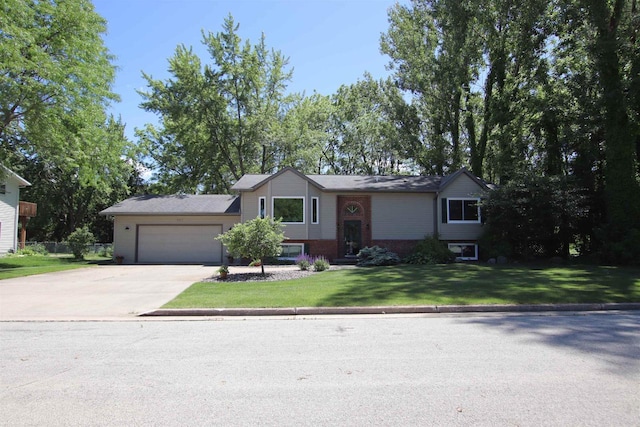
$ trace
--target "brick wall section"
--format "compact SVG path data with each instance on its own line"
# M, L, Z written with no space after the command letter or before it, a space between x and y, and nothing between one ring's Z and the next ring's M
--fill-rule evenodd
M376 245L380 247L386 248L393 252L397 253L401 258L405 257L411 254L418 242L419 242L423 239L415 240L377 240L373 239L372 242L372 246Z

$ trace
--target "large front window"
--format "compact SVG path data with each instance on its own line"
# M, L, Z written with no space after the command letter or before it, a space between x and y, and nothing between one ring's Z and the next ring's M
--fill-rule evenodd
M480 216L479 199L448 199L448 222L454 222L480 223Z
M281 219L284 224L303 224L305 211L304 208L304 197L273 197L273 217L276 219Z

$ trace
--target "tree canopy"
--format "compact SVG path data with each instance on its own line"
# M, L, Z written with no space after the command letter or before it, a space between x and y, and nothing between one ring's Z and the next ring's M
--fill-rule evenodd
M282 249L281 244L285 239L282 225L280 220L274 220L268 217L262 218L258 218L234 225L231 229L217 237L227 248L228 253L235 257L242 257L247 258L253 261L260 261L262 275L265 275L264 266L264 260L268 257L276 257L280 254Z
M128 193L127 184L133 170L122 158L132 158L134 146L123 136L124 125L117 119L107 116L106 108L119 97L111 90L115 75L112 56L104 45L102 35L106 30L106 23L88 0L6 0L0 8L0 162L27 178L34 185L23 192L23 198L39 203L40 209L30 228L30 237L60 240L78 227L94 223L98 210L113 203Z

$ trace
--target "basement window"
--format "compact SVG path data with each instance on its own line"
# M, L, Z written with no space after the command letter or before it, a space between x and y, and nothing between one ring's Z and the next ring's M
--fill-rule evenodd
M448 246L449 250L453 252L456 256L456 260L478 260L478 251L477 244L471 243L449 243Z

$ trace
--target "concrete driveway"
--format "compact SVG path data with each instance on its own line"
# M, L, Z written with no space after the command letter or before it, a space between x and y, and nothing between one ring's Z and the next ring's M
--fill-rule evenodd
M37 275L20 278L0 280L0 321L25 320L102 320L133 318L139 314L159 307L169 301L193 283L214 275L217 268L213 266L191 265L105 265L60 272Z

